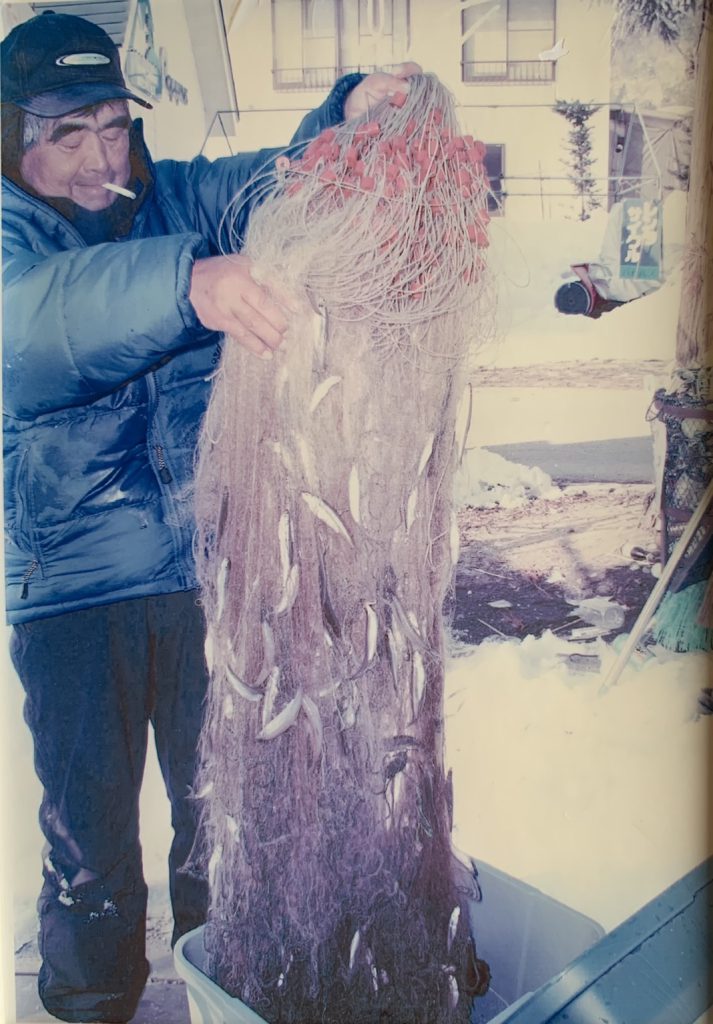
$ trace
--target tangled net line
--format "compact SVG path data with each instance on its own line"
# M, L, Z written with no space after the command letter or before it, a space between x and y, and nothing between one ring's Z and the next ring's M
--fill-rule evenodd
M244 246L257 278L307 292L311 306L293 317L286 341L269 363L257 360L236 344L226 344L203 429L196 478L196 551L208 628L206 650L212 681L202 741L200 784L211 895L206 941L213 978L271 1022L467 1021L471 996L487 988L487 968L475 955L450 846L451 801L443 754L444 600L457 558L458 534L452 499L452 476L461 457L470 420L469 353L492 329L492 303L485 265L488 186L482 163L484 145L458 133L451 96L434 76L424 75L362 119L323 132L294 158L283 155L256 185L262 201L252 214ZM225 218L234 237L244 201L239 195Z

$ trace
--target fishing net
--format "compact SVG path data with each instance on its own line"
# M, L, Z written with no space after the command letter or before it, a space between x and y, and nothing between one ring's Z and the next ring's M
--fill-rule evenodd
M451 795L443 751L444 628L441 610L457 557L458 533L452 501L452 476L463 452L470 416L468 356L491 330L493 304L484 265L488 196L483 144L458 133L451 96L432 75L412 78L409 94L386 101L363 118L324 132L297 155L281 157L254 189L264 188L263 203L253 212L243 247L259 280L274 279L308 295L310 307L294 316L286 341L270 362L258 360L227 342L202 433L196 479L196 551L208 628L206 650L212 681L202 745L201 797L212 902L205 934L212 977L271 1022L466 1022L472 996L487 989L487 966L477 958L464 908L469 895L456 880L450 840ZM240 196L225 221L230 230L241 220Z

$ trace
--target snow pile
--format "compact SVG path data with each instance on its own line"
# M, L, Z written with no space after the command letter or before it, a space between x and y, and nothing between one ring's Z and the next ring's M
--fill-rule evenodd
M499 455L482 448L473 448L467 450L455 480L455 500L459 509L467 506L484 508L497 506L511 508L524 504L531 499L540 497L551 498L559 495L560 491L549 475L539 468L510 462Z
M539 639L485 643L453 661L447 682L446 725L447 755L454 777L456 846L537 887L611 929L709 855L713 838L708 835L709 798L706 767L713 734L713 716L698 716L697 697L707 678L708 660L704 653L673 655L662 650L654 657L634 656L617 685L601 693L601 683L617 654L601 641L581 649L598 653L602 664L599 673L577 673L566 659L576 647L548 634Z

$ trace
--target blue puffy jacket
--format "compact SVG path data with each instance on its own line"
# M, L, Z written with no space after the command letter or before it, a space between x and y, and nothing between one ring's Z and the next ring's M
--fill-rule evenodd
M88 247L72 224L49 205L3 177L3 370L5 463L6 601L8 622L17 623L112 601L189 589L197 586L191 551L194 528L189 492L196 440L219 355L219 337L200 325L188 297L193 260L218 252L219 222L232 197L276 151L264 151L211 161L200 157L191 162L161 161L150 167L154 183L124 240ZM343 119L343 99L361 76L341 78L321 107L306 116L292 141L302 141Z

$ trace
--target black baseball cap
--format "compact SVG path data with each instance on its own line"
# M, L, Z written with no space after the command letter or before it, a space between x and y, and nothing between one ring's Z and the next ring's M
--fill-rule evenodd
M85 106L121 98L130 99L150 109L151 104L128 90L121 69L118 48L108 34L96 24L78 16L47 11L13 28L0 45L2 103L12 103L33 114L46 117L59 117Z

